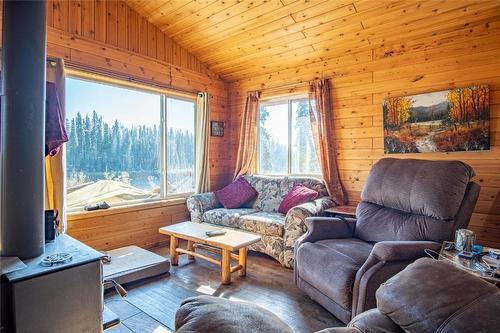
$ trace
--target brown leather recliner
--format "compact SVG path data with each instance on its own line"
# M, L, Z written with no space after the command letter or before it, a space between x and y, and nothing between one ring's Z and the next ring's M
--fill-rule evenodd
M369 310L354 317L346 328L329 328L316 333L364 333L389 332L430 333L434 332L447 333L465 333L469 332L484 333L497 332L500 328L500 289L485 281L446 262L441 262L428 258L421 258L401 272L381 285L376 293L377 308Z
M441 241L453 239L455 229L467 227L480 191L480 186L470 181L474 174L473 169L465 163L457 161L434 161L386 158L376 163L371 170L361 195L362 202L357 206L356 219L322 218L310 218L306 220L307 233L297 241L294 248L295 266L295 282L299 288L341 320L346 323L353 317L376 306L375 292L382 283L402 270L416 259L424 256L424 248L439 251Z

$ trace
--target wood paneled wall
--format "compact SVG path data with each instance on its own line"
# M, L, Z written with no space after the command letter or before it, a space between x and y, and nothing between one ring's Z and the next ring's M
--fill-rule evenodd
M65 58L68 66L79 68L96 73L185 92L207 91L213 96L211 104L211 119L226 122L229 126L230 118L226 104L227 93L226 84L210 71L194 57L121 1L105 0L63 1L48 1L48 56ZM118 208L103 212L73 214L68 217L68 230L69 234L97 249L105 250L122 246L135 244L146 248L167 240L158 233L158 227L185 220L188 214L184 200L175 200L169 203L160 203L138 206L128 209ZM223 137L210 137L210 167L212 188L218 188L229 181L232 170L230 163L233 159L229 152L229 135Z
M205 72L205 66L195 57L167 36L156 27L129 7L125 2L116 0L48 0L48 11L47 24L51 27L93 40L115 46L119 48L154 58L188 69L200 72Z
M332 95L335 114L334 125L336 129L337 156L341 179L348 193L351 205L360 201L360 193L368 173L374 162L384 157L461 160L473 166L477 174L474 180L482 186L481 194L470 223L470 228L476 232L480 243L500 248L500 61L500 17L492 20L465 24L461 29L441 30L429 23L429 32L413 39L376 44L371 49L356 53L343 54L337 57L287 70L267 74L231 83L229 106L232 111L233 128L237 128L244 105L244 98L247 91L260 90L263 98L281 95L290 95L306 92L306 81L329 76L332 81ZM487 84L490 88L491 118L491 150L480 152L401 154L384 155L383 147L382 102L385 97L437 91L455 87L469 86L473 84Z

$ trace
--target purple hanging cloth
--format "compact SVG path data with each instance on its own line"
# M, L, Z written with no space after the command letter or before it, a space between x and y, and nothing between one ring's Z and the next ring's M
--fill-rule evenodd
M55 156L59 151L61 146L68 141L67 133L65 127L65 122L59 98L57 94L56 84L52 82L46 82L46 109L45 132L45 155Z

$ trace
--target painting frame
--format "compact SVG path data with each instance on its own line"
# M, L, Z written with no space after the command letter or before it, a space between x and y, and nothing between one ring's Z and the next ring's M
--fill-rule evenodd
M211 121L211 136L214 137L224 137L224 122L222 121Z
M392 154L439 152L476 151L490 150L490 114L489 85L483 84L402 96L388 97L382 101L383 120L384 154Z

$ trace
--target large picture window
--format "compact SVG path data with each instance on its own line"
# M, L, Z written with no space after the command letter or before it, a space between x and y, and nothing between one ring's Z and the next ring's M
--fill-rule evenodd
M303 98L282 101L270 102L266 102L261 104L259 115L258 142L258 173L262 174L279 175L293 174L300 175L317 175L321 174L318 160L314 144L308 109L308 100Z
M195 181L195 100L182 99L155 92L72 77L66 77L66 123L69 139L66 148L66 184L67 198L66 202L68 211L82 210L85 205L105 201L112 206L162 199L171 196L186 194L194 191Z

